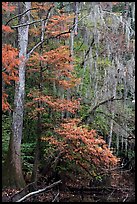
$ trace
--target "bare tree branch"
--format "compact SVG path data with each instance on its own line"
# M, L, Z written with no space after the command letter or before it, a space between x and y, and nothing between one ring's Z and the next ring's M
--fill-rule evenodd
M53 36L41 41L32 48L27 55L27 58L29 58L29 57L33 51L43 43L48 40L51 39L53 39L65 34L72 32L70 30L59 34L55 36Z
M125 198L124 197L123 202L125 202L128 198L128 193Z
M59 192L58 192L55 197L52 201L53 202L55 202L60 194Z
M97 109L99 106L104 104L110 101L119 100L124 100L124 98L123 97L119 98L114 98L114 96L106 100L101 102L92 108L93 109L89 111L91 112Z
M27 55L27 60L29 58L32 52L44 42L44 41L45 40L41 41L33 47Z
M36 183L38 182L31 182L33 183L29 183L26 187L25 185L25 188L24 188L18 192L11 196L10 201L13 202L17 201L18 200L22 197L25 196L29 191L30 193L31 188L32 189L36 190L35 186L38 185Z
M41 39L41 41L36 44L29 52L27 55L26 61L27 60L28 60L33 51L43 43L48 40L51 39L57 38L61 36L62 35L66 34L71 33L71 32L75 27L75 22L71 28L68 29L70 30L57 34L59 35L53 36L52 36L44 40L45 39ZM40 21L38 22L42 21L41 22L45 20L48 20L48 18L50 11L54 6L50 7L47 13L47 15L45 19L43 19L33 22L35 21L31 22L31 24ZM83 18L82 18L78 21L80 22ZM26 26L25 23L24 26ZM20 24L19 26L21 26Z
M31 196L33 196L37 194L43 193L43 192L52 188L62 182L61 181L60 179L59 181L55 182L52 184L48 186L43 189L38 190L30 193L26 195L22 198L15 202L21 202Z
M24 26L31 25L35 23L41 22L47 20L49 15L50 11L54 6L51 6L48 10L46 18L34 21L31 22L26 24L20 24L15 26L11 26L11 28L18 28Z
M91 43L86 53L85 54L84 59L80 66L80 67L84 67L83 66L85 62L85 58L86 59L90 51L90 50L94 43L94 35Z
M33 10L40 9L38 8L32 8L30 9L29 9L22 13L13 17L14 18L9 19L5 25L8 25L11 20L12 22L12 20L21 16L28 12L28 11Z
M89 110L86 116L84 116L82 120L79 124L79 125L83 123L84 122L88 121L90 118L91 117L93 117L95 113L95 111L99 106L109 102L111 101L118 100L123 100L123 96L122 98L114 98L114 96L106 100L99 103L91 109Z
M31 23L24 24L20 24L15 26L11 26L12 30L14 28L24 27L22 26L32 25L32 24L41 22L47 19L45 18L46 19L42 19L30 22Z

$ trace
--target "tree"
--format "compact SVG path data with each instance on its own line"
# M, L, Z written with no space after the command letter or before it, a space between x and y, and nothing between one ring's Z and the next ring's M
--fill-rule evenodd
M12 133L10 139L8 152L6 161L5 162L5 166L3 172L3 185L9 186L13 186L16 188L20 188L24 187L25 183L22 172L21 157L21 143L22 137L23 117L23 112L24 108L23 105L24 101L25 85L25 70L27 54L28 38L28 33L29 25L26 25L26 26L18 28L18 32L19 50L19 56L20 60L19 69L19 78L16 84L14 102L13 116L12 129ZM24 15L19 18L19 24L24 24L29 22L30 16L31 2L25 2L23 6L21 1L20 3L19 1L18 8L21 13L26 12Z
M100 2L92 3L80 3L79 28L79 36L77 36L74 55L76 56L77 67L76 65L78 76L82 75L81 82L76 89L81 97L81 102L83 105L83 109L81 112L84 118L87 112L89 122L91 117L93 119L90 125L94 128L102 132L110 147L114 145L117 149L117 153L126 149L127 153L127 145L130 149L129 138L132 133L134 122L128 126L128 119L133 113L131 102L135 96L135 58L134 54L135 50L134 44L135 38L134 40L135 31L134 26L135 22L134 17L134 3L114 2L109 3L107 2ZM98 107L92 116L88 114L88 109L93 109L103 101L106 101L113 96L116 98L121 98L121 100L115 100Z
M43 126L42 121L43 120L39 118L42 118L43 114L47 112L48 108L52 109L49 111L50 116L53 112L53 111L68 112L73 112L78 106L78 102L75 100L66 99L57 97L57 93L55 93L54 88L52 92L51 90L51 86L52 85L48 86L48 83L53 84L54 87L57 86L60 91L60 87L65 90L67 90L73 87L78 81L73 75L73 68L70 62L72 60L70 54L69 47L67 46L61 46L54 49L40 54L35 52L30 58L28 65L31 67L28 71L31 76L33 74L33 70L37 71L38 74L39 72L39 78L37 78L38 84L38 91L36 87L32 89L28 95L32 99L31 102L26 103L28 107L31 106L31 117L38 120L37 127L38 133L37 144L36 153L36 155L38 155L40 150L40 140L42 132L43 132L41 127ZM65 26L65 20L69 19L68 16L63 15L61 16L56 16L55 18L53 15L50 21L56 23L58 22L58 26L63 24L63 22ZM35 168L33 171L33 180L37 180L38 165L39 161L39 156L36 156L35 162ZM41 87L47 87L52 94L53 96L44 94L44 89ZM57 29L56 32L58 36L60 33L60 38L67 38L67 36L62 35L60 29ZM52 34L52 29L56 27L49 28L48 26L48 35L51 35L55 33L55 30ZM47 49L45 48L49 45L43 45L42 49ZM54 18L58 19L57 22L52 20ZM37 69L33 69L32 66L37 67ZM45 69L44 67L45 63L47 68Z
M109 168L116 165L118 161L118 159L113 155L105 141L103 140L101 136L99 136L95 130L88 130L88 128L81 126L77 125L80 121L80 119L74 119L64 119L64 122L60 124L60 127L55 129L54 131L60 136L55 138L54 136L44 137L41 138L42 141L47 141L52 145L55 147L56 151L59 151L62 155L61 159L69 160L75 162L75 164L79 166L87 172L91 176L97 175L103 168Z
M34 71L36 78L35 78L38 83L38 88L34 87L31 90L28 95L31 99L31 101L27 103L27 108L31 107L31 113L29 108L29 113L30 117L34 120L38 120L38 122L41 117L41 123L37 122L39 148L37 152L40 150L40 141L49 141L49 143L55 145L55 155L58 151L58 157L64 160L65 159L73 160L88 171L92 171L92 163L101 167L116 164L117 160L112 154L105 143L106 142L99 137L95 139L91 132L86 129L87 128L77 127L75 121L76 119L68 121L70 116L75 117L76 112L80 106L80 102L73 97L68 97L68 93L67 90L69 90L72 95L72 89L80 83L79 78L76 78L74 74L74 70L72 54L72 46L68 47L69 46L62 46L58 47L42 53L36 52L30 57L28 64L29 67L28 74L32 76ZM53 127L53 137L43 136L46 131L47 125L42 123L42 118L44 122L44 114L48 113L50 117L54 111L59 112L66 111L72 114L66 114L67 121L66 119L66 124L60 124L59 116L58 119L57 124L64 128L57 129ZM47 32L49 36L55 36L60 34L60 40L65 37L60 32L61 28L59 29L60 25L65 27L62 21L69 19L65 14L58 16L52 16L49 21L51 23L47 28ZM64 96L58 95L61 86L63 90ZM39 159L37 157L37 167L34 172L37 174L38 170L38 163ZM55 127L56 125L56 117L54 114L53 119ZM43 44L43 50L47 49L47 44ZM56 93L54 92L54 88L52 89L56 84ZM35 176L34 180L37 180L38 176L36 175ZM106 152L106 156L102 154L102 152ZM70 139L68 138L68 134L72 138ZM79 135L76 139L75 134ZM72 38L72 32L69 37ZM64 157L60 156L60 151L63 156ZM89 158L87 159L87 154L89 154ZM65 36L66 40L69 36ZM61 121L64 117L60 117ZM99 159L95 158L99 156ZM56 44L56 40L55 42L54 47ZM95 132L95 137L97 136ZM64 136L62 140L62 135ZM55 134L58 133L58 136Z
M15 18L19 18L19 24L15 26L12 26L12 28L18 29L19 53L20 62L19 67L19 77L17 82L16 83L15 91L14 106L13 112L12 133L10 138L9 147L9 148L3 172L3 185L9 186L13 186L16 188L20 188L24 186L25 184L22 173L21 158L21 142L22 138L23 118L24 104L25 84L25 71L26 63L30 56L33 51L44 42L44 32L43 32L47 24L51 8L53 7L52 3L49 8L45 7L46 10L47 8L47 14L46 19L45 19L41 21L45 21L45 23L43 27L42 25L42 34L40 40L40 42L35 45L30 51L31 52L27 53L28 43L28 34L29 30L30 18L31 2L24 2L26 3L19 2L18 5L19 14L8 21L7 24L12 20ZM47 32L47 35L55 36L60 36L60 31L58 34L58 30L52 32L52 28L50 28L50 33ZM37 8L33 8L36 9L40 9L40 12L43 8L44 7L40 5L42 4L37 4ZM5 30L10 31L9 27L4 27L3 25L3 30ZM64 32L64 38L69 32L70 31L65 31L67 32ZM13 176L11 178L9 171L11 171ZM59 82L64 84L64 81ZM32 24L36 22L34 20L34 22ZM6 5L8 6L7 2ZM63 35L62 32L61 35Z

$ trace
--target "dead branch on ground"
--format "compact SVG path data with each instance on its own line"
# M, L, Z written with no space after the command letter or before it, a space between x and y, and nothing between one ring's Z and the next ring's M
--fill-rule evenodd
M43 189L38 190L30 193L26 195L20 199L15 202L21 202L26 199L30 197L31 196L33 196L44 192L52 188L62 182L61 181L60 179L59 181L55 182L48 186Z

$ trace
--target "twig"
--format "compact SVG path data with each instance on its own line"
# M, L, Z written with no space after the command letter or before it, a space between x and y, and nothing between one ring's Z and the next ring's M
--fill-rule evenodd
M114 96L106 100L101 102L94 107L90 112L91 112L97 109L99 106L104 104L110 101L119 100L123 100L123 97L119 98L114 98Z
M32 24L44 21L48 19L48 14L49 16L50 11L53 7L54 6L50 7L47 13L47 14L46 18L34 21L31 22L26 24L20 24L15 26L11 26L11 28L18 28L23 26L32 25Z
M125 198L124 197L123 201L124 203L127 199L128 197L128 193Z
M109 199L115 191L115 188L108 197L107 200L109 200Z
M91 109L89 110L86 116L84 116L82 120L79 124L79 125L86 121L89 117L90 118L91 115L94 115L96 109L100 106L111 101L118 100L123 100L123 96L122 98L114 98L114 96L110 98L99 103Z
M84 67L83 66L85 62L85 58L86 59L90 51L90 50L94 43L94 36L93 34L93 38L91 43L86 53L85 54L83 62L80 64L80 67Z
M56 38L60 36L65 34L70 33L70 30L59 34L55 36L53 36L41 41L32 48L27 55L27 59L28 59L32 52L39 46L47 40Z
M43 189L38 190L30 193L26 195L22 198L15 202L21 202L27 198L33 195L39 194L47 190L48 190L53 187L59 184L60 182L61 184L61 180L60 180L56 182L55 182L52 184L48 186Z
M52 201L53 202L56 200L60 193L58 192L55 197Z
M27 10L26 11L20 14L15 16L7 21L5 25L9 25L7 24L14 19L19 17L23 15L29 11L32 10L40 9L38 8L32 8Z
M46 20L46 18L44 19L42 19L30 22L31 23L24 24L20 24L15 26L11 26L12 30L14 28L17 28L25 26L32 25L32 24L41 22Z

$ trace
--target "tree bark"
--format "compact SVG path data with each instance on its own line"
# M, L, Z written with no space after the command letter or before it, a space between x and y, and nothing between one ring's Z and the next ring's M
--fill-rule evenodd
M110 130L109 137L108 148L110 148L112 143L113 128L114 124L115 110L115 106L112 101L111 109L112 108L111 112L112 116L112 118L110 122ZM112 90L113 92L114 99L116 96L116 92L117 84L117 80L115 77L114 82L114 89Z
M16 84L15 90L14 105L13 115L12 128L12 133L10 139L8 152L6 161L5 162L5 168L3 172L3 184L4 186L13 187L19 189L25 186L25 183L22 172L21 155L21 142L22 138L23 118L24 104L25 84L25 68L26 62L25 64L26 59L28 42L28 36L29 26L26 26L18 28L18 34L19 52L19 56L21 60L19 67L19 79L17 83ZM31 2L24 2L24 6L21 1L20 3L19 1L18 6L19 12L24 12L29 9L31 8ZM20 16L19 23L21 24L28 23L30 19L30 11L26 12L21 18Z
M34 164L33 169L32 176L31 180L36 182L38 179L38 171L40 156L40 139L42 130L41 127L41 116L42 116L40 112L38 112L37 117L37 137L36 146L35 153ZM40 93L42 94L42 84L41 84L43 79L42 72L43 68L42 70L42 64L40 61L40 66L39 81L39 85L38 85L39 87L38 88ZM38 108L41 108L42 106L42 102L38 102ZM42 55L42 44L40 47L40 52ZM44 26L44 25L43 23L42 30Z

